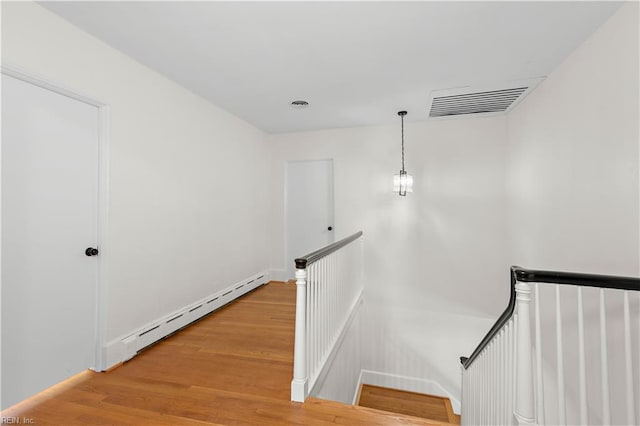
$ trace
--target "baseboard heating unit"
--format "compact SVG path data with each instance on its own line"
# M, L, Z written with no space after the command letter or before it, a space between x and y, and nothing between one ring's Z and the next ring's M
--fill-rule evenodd
M266 284L269 280L269 273L264 271L215 293L153 322L148 324L125 337L118 338L110 342L105 349L105 355L106 365L101 370L105 370L121 362L129 360L144 349L207 315L257 287Z

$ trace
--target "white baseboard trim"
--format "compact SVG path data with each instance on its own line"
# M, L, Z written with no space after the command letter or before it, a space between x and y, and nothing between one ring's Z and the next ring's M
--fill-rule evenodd
M427 394L449 398L451 402L454 413L461 414L461 405L459 400L438 383L432 380L418 378L378 372L362 369L356 391L356 395L354 395L354 405L356 400L358 390L361 384L365 384L390 388L411 392Z
M135 356L139 351L221 307L250 291L270 281L270 275L269 271L263 271L193 303L145 325L139 329L110 341L104 349L104 355L105 365L101 366L100 370L104 371Z
M359 374L358 380L356 386L354 394L352 401L352 405L356 405L358 401L359 397L360 390L362 383L363 370L361 370Z
M286 272L284 269L271 269L269 270L270 280L275 281L281 281L285 282L287 281L287 277Z

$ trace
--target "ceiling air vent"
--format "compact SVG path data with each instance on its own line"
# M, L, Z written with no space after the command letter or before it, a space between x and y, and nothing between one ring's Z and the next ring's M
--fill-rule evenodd
M509 84L496 87L467 87L435 91L431 93L430 101L429 118L435 118L470 115L479 114L497 114L506 113L525 97L542 79L538 78Z

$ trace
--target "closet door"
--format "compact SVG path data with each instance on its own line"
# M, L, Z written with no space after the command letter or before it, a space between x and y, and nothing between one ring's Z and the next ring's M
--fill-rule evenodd
M2 260L1 407L6 408L94 365L96 348L98 183L98 108L28 82L2 74Z

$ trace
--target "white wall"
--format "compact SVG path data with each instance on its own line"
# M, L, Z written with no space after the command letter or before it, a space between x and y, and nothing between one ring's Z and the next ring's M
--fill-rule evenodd
M114 339L166 314L268 268L267 215L270 148L262 132L90 36L36 4L2 2L2 61L110 105L111 109L110 221L108 232L108 308L108 339Z
M508 116L509 151L508 172L508 186L510 213L510 233L513 249L509 256L510 262L531 268L639 276L640 272L639 229L639 143L638 2L625 5L562 63L547 79Z

